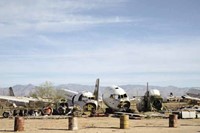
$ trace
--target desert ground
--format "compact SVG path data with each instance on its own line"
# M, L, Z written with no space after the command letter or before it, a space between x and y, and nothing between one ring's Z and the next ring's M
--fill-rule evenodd
M181 132L190 133L196 133L200 132L200 119L178 119L179 127L175 128L170 128L168 127L169 121L168 119L150 119L134 120L130 119L129 122L129 129L120 129L120 120L119 118L107 117L89 117L85 118L81 117L82 118L78 118L78 130L72 131L68 130L68 119L25 119L25 129L24 133L62 133L66 132L87 133L108 133L112 132L129 133L157 133L155 132L164 133L172 132L175 133L183 133ZM0 119L0 132L4 132L6 133L13 132L14 126L14 118L6 119L1 118L3 119Z

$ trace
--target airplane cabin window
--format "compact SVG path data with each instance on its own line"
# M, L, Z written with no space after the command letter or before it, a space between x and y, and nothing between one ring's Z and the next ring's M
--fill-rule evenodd
M78 101L82 101L82 99L83 95L81 94L78 100Z
M88 100L89 97L85 96L82 97L83 102L84 100Z

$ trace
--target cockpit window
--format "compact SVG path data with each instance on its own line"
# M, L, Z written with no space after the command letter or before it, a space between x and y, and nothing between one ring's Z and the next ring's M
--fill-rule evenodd
M94 97L89 97L88 99L94 100Z
M118 99L122 98L120 97L122 96L118 95Z
M111 93L110 98L114 98L114 97Z
M118 95L114 95L114 99L118 99Z
M118 100L119 99L127 98L127 94L126 93L122 95L116 95L118 96Z
M128 97L127 96L126 92L124 95L124 98Z
M110 97L111 98L116 99L120 99L120 95L111 94Z

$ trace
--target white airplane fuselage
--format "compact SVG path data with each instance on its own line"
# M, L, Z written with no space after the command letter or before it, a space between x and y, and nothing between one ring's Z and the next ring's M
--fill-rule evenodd
M125 89L123 89L118 86L109 86L111 87L107 87L102 95L103 102L104 102L106 106L107 106L114 111L127 111L130 107L130 100L128 96L124 90Z
M69 106L79 105L82 109L83 108L89 104L90 105L92 105L92 109L93 108L97 109L98 105L97 101L95 100L94 99L94 95L90 92L86 91L80 92L71 91L73 90L64 89L65 93L65 98L67 99Z

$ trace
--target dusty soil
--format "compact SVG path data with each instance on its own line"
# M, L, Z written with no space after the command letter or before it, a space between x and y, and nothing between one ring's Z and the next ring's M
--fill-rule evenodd
M76 131L72 131L68 130L68 119L26 119L25 122L25 129L24 133L63 133L69 132L86 133L104 133L108 132L133 133L157 133L155 132L164 133L172 132L175 133L183 133L181 132L190 133L195 133L200 132L200 119L180 119L178 120L179 124L179 128L169 128L168 125L168 119L151 119L133 120L129 120L129 129L119 129L120 125L120 121L119 118L107 117L92 117L94 118L88 117L90 118L78 118L78 128L80 128ZM14 126L14 119L0 119L0 132L7 132L5 133L13 132Z

